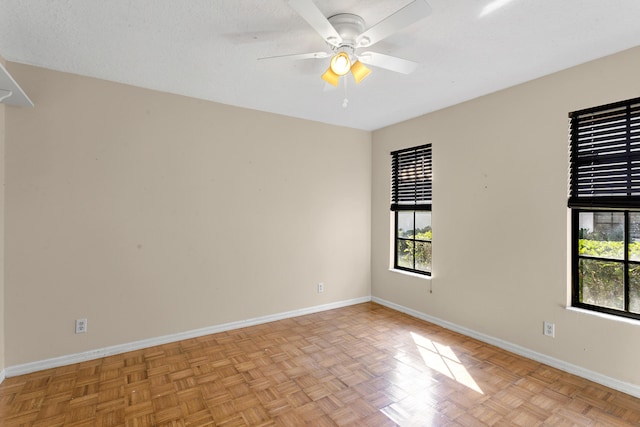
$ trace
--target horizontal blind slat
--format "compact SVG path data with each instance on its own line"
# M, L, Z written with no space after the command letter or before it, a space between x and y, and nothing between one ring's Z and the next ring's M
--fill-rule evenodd
M392 192L391 197L392 201L391 210L413 209L417 211L418 207L424 209L425 206L431 206L432 191L432 161L431 144L427 144L422 146L395 151L391 153L392 159L392 181L391 186Z
M570 146L569 207L640 207L640 98L630 100L568 114L570 121Z

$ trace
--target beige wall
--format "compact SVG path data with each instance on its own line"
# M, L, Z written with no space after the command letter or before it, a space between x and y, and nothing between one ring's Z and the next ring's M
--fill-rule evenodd
M36 104L34 109L6 108L6 198L5 365L10 366L212 325L370 295L369 294L623 381L640 384L636 355L640 353L640 324L565 309L568 298L566 185L567 179L567 112L640 95L640 52L638 48L374 132L372 151L369 133L230 107L12 63L7 67ZM431 141L434 149L434 276L432 282L390 271L389 151ZM72 322L79 317L89 318L89 333L75 336ZM556 323L556 339L542 336L542 320ZM325 294L314 293L318 281L326 282Z
M4 215L5 211L4 207L5 193L4 169L5 161L5 150L6 108L4 104L0 102L0 371L4 370L5 364L5 296L4 263ZM6 64L2 57L0 57L0 62L4 66Z
M605 103L640 96L640 47L374 132L373 137L372 192L372 292L374 296L622 381L640 385L637 357L640 352L640 322L628 322L567 310L568 292L567 220L568 112ZM389 203L390 150L427 143L433 143L434 169L433 220L433 294L429 293L429 281L389 271L391 241ZM542 336L542 324L545 319L556 324L556 339Z
M371 133L231 107L28 66L9 63L10 72L36 104L34 109L7 109L6 162L6 364L10 366L235 321L370 295L370 233ZM74 318L88 317L88 334L74 335ZM316 294L316 283L325 282L325 293Z

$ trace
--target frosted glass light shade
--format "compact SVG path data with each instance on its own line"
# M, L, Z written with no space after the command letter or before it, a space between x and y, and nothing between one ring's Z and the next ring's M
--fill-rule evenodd
M359 61L356 61L351 67L351 71L353 75L356 82L357 83L359 83L370 74L371 70Z
M339 78L340 76L336 74L332 71L331 67L329 67L326 72L322 75L322 79L328 83L332 84L332 85L337 87L339 82Z

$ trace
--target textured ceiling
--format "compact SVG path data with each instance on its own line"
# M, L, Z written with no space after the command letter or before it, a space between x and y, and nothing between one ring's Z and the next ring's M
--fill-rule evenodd
M404 75L376 68L359 86L347 79L348 108L342 108L345 87L328 90L320 76L328 66L328 59L257 61L261 57L326 50L326 46L321 37L283 0L1 0L0 5L0 55L8 60L217 102L360 129L373 130L635 46L640 45L640 0L429 0L431 15L376 44L370 50L409 59L421 64L413 74ZM369 27L407 4L410 0L315 0L316 5L327 16L347 12L361 15Z

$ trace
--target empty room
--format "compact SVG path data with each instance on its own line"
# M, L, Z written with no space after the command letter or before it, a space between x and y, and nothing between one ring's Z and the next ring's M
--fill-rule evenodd
M4 0L0 3L0 249L0 426L636 426L640 424L640 50L640 2L621 0L614 5L591 1L446 0L194 0L190 1Z

